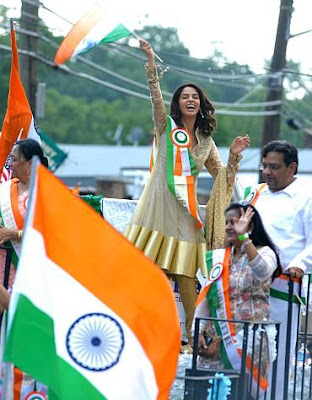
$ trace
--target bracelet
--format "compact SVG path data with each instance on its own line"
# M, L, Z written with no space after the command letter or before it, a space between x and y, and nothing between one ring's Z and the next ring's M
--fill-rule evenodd
M244 241L244 240L249 238L249 234L246 232L245 234L239 235L238 236L239 241Z
M252 243L252 240L250 239L247 241L242 243L241 248L241 253L245 253L246 251L246 247L247 245Z
M18 230L17 237L19 242L20 240L21 242L23 231L22 230Z

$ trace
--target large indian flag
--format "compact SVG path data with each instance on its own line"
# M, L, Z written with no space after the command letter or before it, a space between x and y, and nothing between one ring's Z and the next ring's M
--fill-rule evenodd
M41 141L35 126L33 115L20 77L18 53L17 44L13 19L9 22L11 23L11 47L12 51L11 56L11 68L9 90L7 104L7 108L2 127L0 139L0 171L2 171L0 179L4 181L11 179L11 172L8 163L10 158L9 156L12 148L16 140L30 138L35 140L40 143Z
M5 353L5 360L11 362L49 387L49 400L58 399L166 399L175 376L180 343L180 324L172 290L165 274L83 201L74 195L44 167L33 162L31 193L20 258L10 304Z
M63 64L69 59L81 53L86 52L95 46L101 43L110 43L120 39L129 35L132 33L130 29L118 19L112 10L111 5L107 6L102 2L100 3L96 2L80 20L75 24L61 44L56 54L54 61L55 65Z

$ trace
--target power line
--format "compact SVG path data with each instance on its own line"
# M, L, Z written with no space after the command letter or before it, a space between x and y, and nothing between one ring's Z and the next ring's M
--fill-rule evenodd
M131 79L124 77L124 76L111 71L81 56L75 57L80 61L98 70L116 78L146 90L149 90L148 86L144 84L139 83ZM281 104L281 101L275 101L271 102L246 103L236 103L214 102L215 106L221 106L231 108L251 108L269 106L273 106ZM54 48L57 49L60 45L43 35L36 32L32 32L24 29L19 28L18 31L20 33L36 37L44 41L49 44ZM164 95L172 96L172 93L167 92L163 92Z
M149 90L147 85L138 82L124 76L116 73L93 62L84 57L80 56L76 56L76 59L83 63L92 67L111 76L121 80L125 82L141 88L147 91ZM36 32L34 32L20 28L18 27L17 32L41 39L42 40L51 45L54 49L58 49L59 44L48 38L46 36ZM215 105L219 106L232 107L231 103L214 102ZM167 92L163 90L163 95L171 97L172 93ZM241 105L235 105L238 107L245 107L247 106ZM256 106L264 106L267 104L260 104Z
M73 76L80 78L85 79L109 88L113 90L145 100L148 100L150 103L150 96L146 95L130 90L124 88L110 83L95 77L91 75L74 70L65 65L59 65L58 69ZM266 113L261 111L249 112L232 111L224 110L216 110L216 114L238 116L247 116L249 117L253 116L257 117L265 115L271 115L271 112L269 111L270 114L263 114ZM54 68L54 62L36 53L29 51L23 50L19 50L19 53L23 54L28 55L49 66ZM7 51L11 51L11 47L0 44L0 49ZM165 105L169 105L169 101L164 100Z

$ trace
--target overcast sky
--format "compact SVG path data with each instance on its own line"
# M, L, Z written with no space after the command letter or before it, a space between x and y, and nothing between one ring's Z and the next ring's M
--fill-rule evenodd
M194 57L204 58L212 54L216 48L222 52L229 61L235 61L242 64L247 64L256 72L261 72L265 59L272 58L279 12L280 0L195 0L183 2L179 0L160 0L154 1L130 0L120 0L111 3L118 11L122 10L141 21L141 25L137 26L158 24L167 27L174 27L178 29L179 37ZM287 56L302 64L302 72L311 73L312 69L311 56L312 32L291 39L288 44ZM75 22L85 13L93 2L89 0L42 0L44 5L70 21ZM291 33L295 34L312 28L312 0L294 0L294 11L292 16ZM45 11L40 14L51 28L58 29L65 35L71 26L63 22L57 16ZM21 0L0 0L0 3L13 8L13 13L17 13L20 8ZM142 18L143 14L148 16Z

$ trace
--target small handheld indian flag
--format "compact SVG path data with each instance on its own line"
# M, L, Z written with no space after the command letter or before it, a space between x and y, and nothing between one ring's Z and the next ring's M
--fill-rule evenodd
M108 43L116 41L129 35L132 33L121 21L117 21L116 17L112 12L110 8L101 3L96 2L88 11L74 26L70 31L61 44L56 54L54 62L56 66L64 63L69 59L81 53L86 52L95 46L101 43Z
M169 390L175 376L180 345L180 331L179 320L172 289L165 275L147 258L93 210L67 188L45 168L33 161L31 192L21 254L10 303L5 353L5 360L14 363L21 369L49 387L49 399L168 399Z

